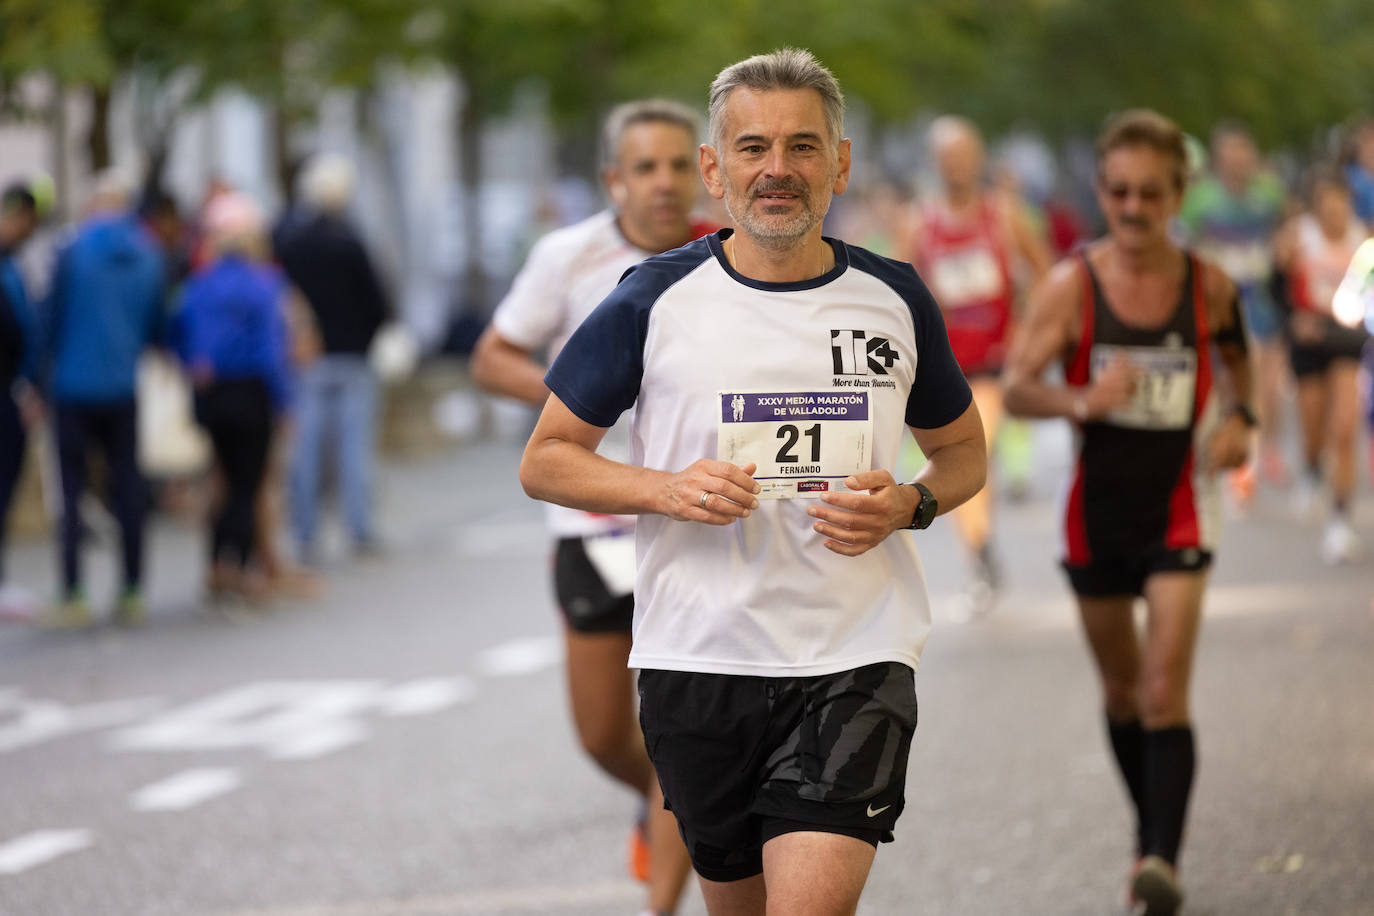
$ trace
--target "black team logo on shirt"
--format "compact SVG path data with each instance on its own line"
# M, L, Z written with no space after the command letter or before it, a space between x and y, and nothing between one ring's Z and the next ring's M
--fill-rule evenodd
M833 370L834 375L888 375L893 365L900 357L897 351L892 348L888 339L884 337L868 337L866 332L861 330L831 330L830 335Z

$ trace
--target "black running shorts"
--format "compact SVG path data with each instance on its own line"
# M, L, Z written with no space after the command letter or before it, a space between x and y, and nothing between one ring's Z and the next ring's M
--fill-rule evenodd
M1198 572L1206 570L1212 562L1212 552L1198 548L1167 549L1162 548L1148 549L1129 556L1095 558L1087 565L1071 565L1066 562L1062 563L1075 594L1086 597L1142 596L1147 578L1157 573L1182 571L1187 572Z
M1320 341L1308 342L1291 339L1289 343L1290 364L1294 375L1300 379L1324 373L1337 361L1358 361L1369 336L1363 328L1348 328L1327 317L1323 323L1323 332Z
M589 557L582 537L560 538L556 546L554 564L554 579L557 601L569 627L576 632L587 633L631 632L633 611L633 594L616 594L611 592Z
M901 663L880 663L830 675L782 678L645 670L640 673L641 722L646 745L662 786L666 807L675 813L696 872L712 881L735 881L762 873L762 844L786 832L815 831L848 835L872 844L889 841L903 806L908 753L918 718L913 669Z

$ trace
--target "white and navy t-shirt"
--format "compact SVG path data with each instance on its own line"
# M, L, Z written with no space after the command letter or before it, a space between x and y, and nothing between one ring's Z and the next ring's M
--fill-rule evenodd
M939 308L911 266L829 238L837 264L825 275L800 283L763 283L740 275L730 266L720 246L729 229L638 264L570 338L546 376L546 384L579 419L608 428L633 406L630 459L636 465L675 472L704 457L716 457L723 422L747 418L762 396L741 405L730 392L770 392L809 411L852 409L815 407L861 400L871 422L870 467L894 469L905 427L937 428L960 418L971 402L970 390L952 355ZM813 528L806 498L763 500L750 517L721 528L648 514L639 519L632 667L767 676L821 675L888 660L915 667L931 626L928 594L913 535L899 531L857 559L831 553ZM790 448L805 462L821 444L806 437L812 425L803 425L796 441L780 441L778 459Z
M651 254L631 244L618 229L613 211L607 209L573 225L550 232L534 245L525 263L491 318L494 327L507 341L530 352L545 350L552 361L575 330L614 287L627 270ZM631 517L587 513L548 503L545 511L549 528L554 537L579 537L632 529L635 520ZM623 423L606 435L598 451L607 457L622 461L629 459L627 423Z

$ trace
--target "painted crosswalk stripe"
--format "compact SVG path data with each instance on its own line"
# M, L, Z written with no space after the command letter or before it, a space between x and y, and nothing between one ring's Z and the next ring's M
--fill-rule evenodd
M68 829L64 830L42 830L23 835L0 846L0 875L13 875L44 864L63 855L89 847L94 843L94 833L86 829Z
M183 811L239 788L243 782L233 768L206 767L189 769L140 789L132 795L130 802L132 808L139 811Z

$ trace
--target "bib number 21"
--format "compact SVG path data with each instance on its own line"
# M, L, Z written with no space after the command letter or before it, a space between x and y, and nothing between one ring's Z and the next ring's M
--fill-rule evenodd
M802 436L810 440L810 455L808 459L811 463L820 462L821 450L821 424L817 423L802 431L794 424L782 424L777 431L777 438L786 440L779 449L775 459L778 464L796 464L802 460L794 450Z

